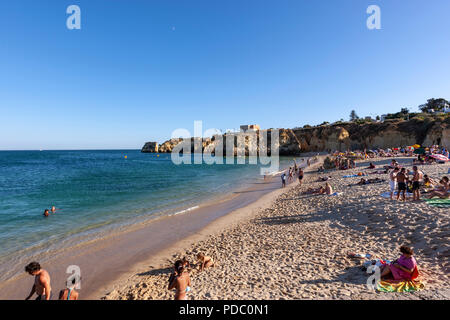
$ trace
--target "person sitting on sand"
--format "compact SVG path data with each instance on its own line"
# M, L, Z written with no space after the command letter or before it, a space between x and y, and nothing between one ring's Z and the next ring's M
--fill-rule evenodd
M393 276L394 280L412 280L414 271L417 267L416 261L413 255L413 250L406 246L402 246L400 249L402 256L398 259L390 264L386 264L381 271L380 277L384 278L389 275Z
M325 188L325 192L328 196L329 195L333 194L333 189L331 185L327 182L326 181Z
M175 300L186 300L186 295L190 290L191 283L190 279L189 274L185 269L183 265L183 260L177 260L174 265L174 273L172 273L169 279L169 283L168 288L170 290L175 288L176 290L175 296Z
M429 193L427 198L430 199L435 198L433 197L438 197L442 199L448 199L450 196L449 190L450 190L449 178L445 176L445 177L442 178L440 182L440 186L437 186L434 190Z
M368 168L369 169L375 169L376 167L371 161L370 164Z
M59 300L78 300L78 296L79 296L78 292L75 290L76 284L76 279L75 277L70 281L68 281L67 285L67 289L61 290L59 294Z
M434 180L427 175L424 175L423 180L422 186L425 188L429 188L434 187L432 186L436 184L436 182Z
M198 253L197 256L198 261L200 262L199 271L203 271L205 269L210 267L214 267L215 264L213 259L212 258L208 256L204 256L202 253Z

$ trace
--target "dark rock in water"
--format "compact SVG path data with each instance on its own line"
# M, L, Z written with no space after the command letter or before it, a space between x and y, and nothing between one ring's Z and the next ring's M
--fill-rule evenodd
M141 150L141 152L148 153L158 153L159 149L158 143L156 142L146 142L144 146Z

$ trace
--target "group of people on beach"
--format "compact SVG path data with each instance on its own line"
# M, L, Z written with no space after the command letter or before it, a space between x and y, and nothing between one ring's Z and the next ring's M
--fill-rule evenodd
M297 177L299 182L299 185L301 185L304 177L304 172L302 167L297 165L297 161L294 161L294 165L289 167L286 171L281 174L281 176L282 188L286 187L286 184L294 181L295 177ZM311 161L308 157L306 164L307 167L311 165Z
M390 199L393 200L394 193L397 189L397 201L402 195L402 200L406 202L406 194L408 190L413 194L412 201L420 201L421 191L426 194L426 198L430 199L436 197L444 199L448 199L450 195L449 192L449 179L446 175L440 180L438 186L429 176L425 174L414 164L412 172L407 171L405 167L400 166L397 161L393 160L391 165L392 170L389 174L390 194ZM433 185L435 186L433 190L429 190Z

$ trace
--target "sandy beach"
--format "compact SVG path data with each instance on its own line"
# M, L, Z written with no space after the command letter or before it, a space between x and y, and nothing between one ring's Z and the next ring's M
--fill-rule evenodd
M448 209L433 207L424 202L403 202L382 198L379 194L389 191L387 174L373 174L366 178L378 178L387 180L381 183L359 186L347 186L359 181L360 177L348 178L342 177L363 171L367 172L368 161L359 161L355 169L343 171L332 171L322 174L316 172L317 164L307 169L303 185L299 186L297 180L285 189L279 189L263 196L257 201L218 219L191 237L186 238L141 264L135 273L117 281L102 295L94 298L111 299L173 299L174 292L167 290L167 282L174 261L185 256L193 263L197 252L201 252L213 257L218 262L215 267L201 272L191 269L192 290L188 295L188 299L358 299L450 299L449 278L450 235ZM348 258L348 252L369 253L378 258L393 260L400 256L399 248L402 244L413 247L420 272L420 278L426 289L413 293L381 293L368 290L366 280L370 275L361 270L361 261ZM333 177L329 181L338 195L334 196L301 194L309 187L324 185L317 177L326 175ZM420 170L435 179L447 175L450 164L420 165ZM412 158L396 158L404 167L412 169ZM391 158L380 158L371 161L379 167L390 162Z

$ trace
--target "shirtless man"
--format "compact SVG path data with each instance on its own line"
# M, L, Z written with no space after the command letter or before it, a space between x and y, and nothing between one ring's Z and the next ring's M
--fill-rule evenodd
M402 168L396 177L396 180L398 184L398 189L397 200L399 200L400 194L401 192L403 201L406 201L406 183L408 179L407 173L405 168Z
M186 300L186 294L190 289L191 283L190 279L189 274L185 269L183 265L183 261L177 260L175 263L174 268L175 272L170 276L169 281L168 289L170 290L175 288L176 290L175 296L175 300Z
M26 266L25 269L26 272L35 277L35 281L30 293L26 300L28 300L32 297L35 292L38 296L35 300L50 300L51 294L50 278L49 274L46 270L42 269L39 263L35 262L32 262Z
M413 192L413 201L420 201L420 180L422 179L423 175L424 174L420 171L419 171L417 166L413 166L413 176L412 180L413 184L412 188Z
M298 169L298 173L299 185L303 184L302 183L302 181L304 176L304 172L301 167Z
M389 175L390 181L389 179L390 191L390 199L393 200L393 196L395 191L397 188L397 184L396 177L399 172L399 168L395 168Z
M50 216L49 215L49 211L50 210L46 209L44 210L44 214L42 214L46 217Z

